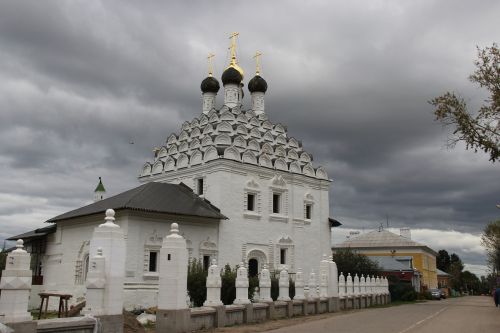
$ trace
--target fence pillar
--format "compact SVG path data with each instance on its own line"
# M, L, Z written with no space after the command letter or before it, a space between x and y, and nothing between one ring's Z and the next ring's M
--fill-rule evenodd
M221 285L222 287L220 272L214 258L210 267L209 266L208 274L206 282L207 292L207 298L203 305L206 306L222 306L223 304L221 300Z
M170 234L164 238L160 252L159 279L158 306L156 324L156 328L158 332L171 332L175 333L184 332L188 332L190 328L190 311L187 306L186 300L187 286L188 252L185 239L179 233L179 228L177 223L172 223L171 226Z
M291 300L289 296L289 276L288 272L285 268L280 272L279 283L279 295L277 300L282 301L289 301Z
M309 277L308 284L309 293L308 294L308 299L313 300L314 300L319 297L318 296L317 285L316 278L316 274L315 274L313 269L312 269Z
M86 295L86 306L82 312L85 314L90 314L96 316L105 315L104 299L106 283L105 260L102 249L98 247L96 255L89 260L89 265L86 282L86 286L87 290Z
M296 300L303 300L305 299L304 292L304 282L303 273L301 268L298 268L297 271L295 279L295 295L293 299Z
M32 317L28 310L28 306L32 280L32 272L30 269L30 254L23 249L24 240L18 239L16 245L16 249L11 252L7 255L5 268L2 273L2 277L0 281L0 287L1 291L0 298L0 323L6 324L17 331L28 332L36 332L36 322L32 321Z
M249 282L246 268L245 267L243 262L241 262L237 270L237 275L235 284L236 290L236 298L233 302L233 304L248 304L251 302L248 298L248 294Z
M271 297L271 282L269 269L268 269L266 264L264 264L263 268L261 271L261 276L259 280L259 287L260 297L259 301L264 302L271 302L273 301Z

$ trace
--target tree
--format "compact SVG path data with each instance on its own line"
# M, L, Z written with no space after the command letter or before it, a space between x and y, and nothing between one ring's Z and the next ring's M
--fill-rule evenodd
M338 249L334 255L333 253L333 260L336 262L339 274L341 271L345 274L350 273L353 277L356 273L358 276L365 275L378 275L381 270L377 263L371 260L365 255L353 252L351 249Z
M445 272L448 272L450 268L451 261L450 260L450 256L446 250L443 249L438 251L438 255L436 259L436 262L437 268Z
M497 274L500 273L500 220L498 220L490 223L486 226L481 237L481 243L485 248L487 253L488 259L488 263L493 274Z
M434 112L436 120L447 126L449 125L454 127L453 136L450 141L450 146L454 146L457 142L462 141L466 143L466 149L472 149L476 152L482 150L490 155L490 161L495 162L500 158L500 50L495 42L491 47L487 47L483 49L477 48L478 54L478 59L474 62L476 69L473 74L469 76L469 80L488 90L490 96L474 115L469 112L464 98L458 96L451 92L447 92L443 95L432 99L429 103L437 108Z
M461 285L461 275L464 268L463 262L461 260L457 254L454 253L450 255L450 267L448 273L451 275L450 280L451 284L454 289L460 289Z

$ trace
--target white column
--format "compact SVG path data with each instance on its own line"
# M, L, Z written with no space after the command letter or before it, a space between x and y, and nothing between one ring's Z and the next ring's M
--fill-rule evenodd
M203 105L202 108L203 114L208 114L211 110L215 108L216 104L215 105L216 99L216 93L211 92L207 92L202 94L203 101Z
M348 276L346 278L346 294L348 297L352 297L353 295L353 284L352 277L350 273L348 273Z
M373 275L370 277L370 281L368 285L369 289L369 294L373 296L375 292L375 291L374 285L375 279Z
M318 298L317 285L316 278L316 274L315 274L313 269L312 268L308 282L308 287L309 291L308 295L308 299L314 299Z
M249 282L246 268L245 267L243 262L241 262L237 270L237 275L235 284L236 290L236 298L233 303L234 304L248 304L251 302L248 298L248 294Z
M354 277L354 293L353 291L354 296L360 296L360 281L358 276L357 273L356 273Z
M225 85L224 86L224 105L225 105L230 108L233 108L239 105L240 87L236 84L227 84Z
M160 252L159 279L158 305L158 309L165 310L176 310L187 309L186 294L187 296L187 280L188 258L188 252L185 239L179 233L179 227L177 223L172 223L171 226L170 234L164 238Z
M102 248L97 248L97 254L90 259L86 282L86 286L87 290L86 295L86 306L83 313L87 314L91 314L95 316L105 315L104 300L106 283L105 258L103 255Z
M346 295L346 286L345 277L342 272L341 272L338 279L338 284L339 290L338 294L340 298L344 298Z
M338 275L338 271L336 263L333 260L331 256L330 255L329 262L329 270L328 291L328 296L331 297L339 297Z
M259 281L260 297L260 301L265 302L272 302L271 293L271 282L269 269L268 269L266 264L264 264Z
M126 257L125 242L123 231L118 225L114 223L115 219L115 211L109 208L106 212L105 222L94 229L90 245L89 254L91 258L95 257L98 253L98 249L101 248L103 253L106 258L104 268L106 281L113 281L110 283L106 284L103 308L104 312L103 315L121 315L123 311L123 287L125 272L125 261Z
M362 295L366 295L367 294L366 289L366 278L362 275L361 274L360 283L360 292Z
M289 292L289 276L288 271L284 268L283 268L280 273L279 282L279 295L277 300L282 301L290 301Z
M215 259L213 259L212 264L209 268L206 282L207 292L207 298L203 305L206 306L222 306L223 304L221 300L221 285L222 287L220 272Z
M28 306L32 280L32 272L30 269L30 254L23 249L23 239L18 239L16 245L16 249L7 255L5 268L2 273L2 277L0 281L0 287L1 291L0 298L0 322L7 323L23 322L32 320L31 314L28 311Z
M298 268L297 271L295 279L295 295L293 299L296 300L303 300L305 299L304 290L304 282L303 273L301 268Z

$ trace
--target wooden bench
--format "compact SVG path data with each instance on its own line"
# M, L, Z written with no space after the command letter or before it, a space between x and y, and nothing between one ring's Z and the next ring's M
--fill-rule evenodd
M59 297L58 318L64 317L68 317L68 300L73 296L70 294L54 292L43 292L39 294L41 301L40 308L39 310L38 319L41 319L42 314L43 310L44 310L44 318L48 317L47 316L47 310L50 296L57 297ZM45 310L43 307L45 301Z

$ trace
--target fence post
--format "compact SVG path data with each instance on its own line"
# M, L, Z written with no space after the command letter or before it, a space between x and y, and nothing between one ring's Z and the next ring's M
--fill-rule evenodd
M0 298L0 322L6 324L17 331L28 332L36 332L36 322L33 321L31 315L28 311L28 306L32 280L32 272L30 269L30 254L22 248L24 243L22 239L18 239L16 245L16 249L11 252L7 255L5 268L2 273L2 277L0 281L0 287L1 291Z
M259 287L260 297L259 301L264 302L271 302L273 301L271 297L271 282L269 269L268 269L266 264L264 264L263 268L261 271L261 276L259 280Z
M285 268L280 272L279 283L279 295L277 300L282 301L289 301L291 300L289 296L289 276L288 272Z
M171 332L176 333L189 331L190 327L190 311L186 304L187 284L188 256L188 252L185 239L179 233L179 227L177 223L172 223L171 226L170 234L164 238L160 252L158 306L156 324L156 328L158 332Z
M89 261L89 268L86 281L86 286L87 290L86 295L86 307L82 312L85 314L91 314L95 316L105 315L104 300L106 283L105 262L105 258L103 254L102 248L99 247L95 256L92 257Z
M222 306L223 304L221 300L221 284L222 286L220 272L214 258L211 265L208 270L208 274L206 282L207 294L206 300L203 304L203 306Z
M250 300L248 298L248 294L249 282L247 272L243 262L241 262L237 270L237 275L235 284L236 290L236 298L233 302L233 304L250 304Z
M125 267L126 253L125 240L122 228L115 223L115 211L112 209L107 209L105 213L105 222L101 224L94 229L89 248L89 257L94 258L98 253L99 247L106 259L104 262L105 281L112 281L112 283L106 283L104 289L103 305L102 307L103 311L98 315L104 332L123 332L123 287L125 275Z

